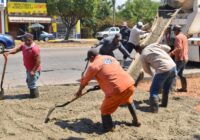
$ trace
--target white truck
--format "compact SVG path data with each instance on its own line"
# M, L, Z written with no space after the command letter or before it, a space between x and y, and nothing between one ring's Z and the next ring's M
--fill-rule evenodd
M161 0L161 4L162 6L166 5L173 8L181 8L181 10L172 21L172 25L177 24L181 25L182 27L182 32L188 36L190 36L188 40L189 46L189 61L198 62L200 62L200 0Z
M96 38L99 40L102 40L100 39L105 38L109 36L113 36L118 33L120 32L120 28L118 27L109 27L105 29L105 30L97 32L96 34Z

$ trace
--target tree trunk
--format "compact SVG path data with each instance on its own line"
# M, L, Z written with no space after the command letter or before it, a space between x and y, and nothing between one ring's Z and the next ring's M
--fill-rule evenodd
M70 27L68 28L67 29L65 37L65 40L68 40L70 35L71 29Z

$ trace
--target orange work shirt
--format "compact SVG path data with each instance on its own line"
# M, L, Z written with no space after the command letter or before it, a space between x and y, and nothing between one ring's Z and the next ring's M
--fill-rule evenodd
M123 69L120 65L118 61L114 58L110 56L104 55L97 55L92 63L89 64L88 68L83 77L81 80L81 86L86 86L91 79L95 77L99 84L99 85L105 94L106 97L111 96L114 94L119 94L121 93L134 84L134 81L130 75L125 71Z
M174 50L170 53L174 56L175 56L175 60L178 61L188 61L188 42L187 37L182 33L178 33L180 34L176 35L174 46Z

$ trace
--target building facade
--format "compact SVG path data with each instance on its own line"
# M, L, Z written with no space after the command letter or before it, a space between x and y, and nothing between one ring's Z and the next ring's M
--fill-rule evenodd
M29 27L33 24L36 23L38 23L44 26L44 31L51 32L53 31L52 24L52 18L47 15L47 9L46 0L8 0L7 5L6 13L7 13L5 18L6 20L6 32L10 34L15 38L19 35L21 35L25 33L26 32L32 32L34 35L35 33L34 29Z

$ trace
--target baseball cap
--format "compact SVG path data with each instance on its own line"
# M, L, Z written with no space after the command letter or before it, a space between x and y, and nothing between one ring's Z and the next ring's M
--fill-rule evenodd
M33 39L33 35L30 33L26 33L23 35L24 39L30 39L28 38Z
M99 54L98 53L97 49L93 48L91 48L87 53L87 59L86 57L85 61L91 60L90 59L93 55L94 57Z
M143 23L141 22L137 22L137 27L141 28L142 26L143 28Z
M180 25L176 25L173 27L173 31L181 31L181 26Z

